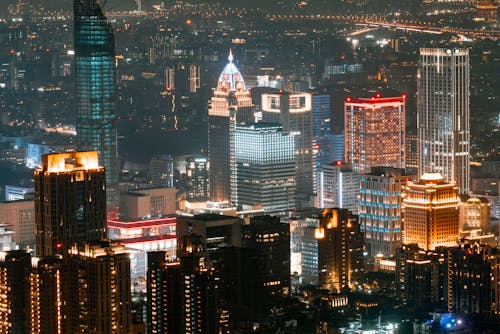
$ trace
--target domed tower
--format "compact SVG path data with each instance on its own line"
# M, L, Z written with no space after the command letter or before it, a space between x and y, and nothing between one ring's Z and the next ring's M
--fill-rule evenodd
M236 123L253 123L254 119L251 96L249 91L246 89L243 77L233 61L234 57L230 50L228 58L228 62L221 73L218 80L217 86L209 103L208 120L208 151L210 167L209 182L210 180L210 199L213 201L232 201L231 188L231 181L234 177L234 131Z

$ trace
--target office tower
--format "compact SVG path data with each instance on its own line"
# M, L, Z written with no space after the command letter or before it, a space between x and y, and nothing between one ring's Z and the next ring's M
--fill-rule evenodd
M415 308L426 307L431 303L446 303L448 272L448 267L446 259L446 249L439 249L436 251L425 251L414 244L412 245L404 245L396 250L394 258L396 263L396 282L395 280L396 295L400 302L404 305Z
M460 237L473 237L487 234L490 230L491 206L485 198L471 198L466 195L460 196L459 217Z
M171 188L174 187L174 161L171 155L160 155L152 158L150 162L150 172L152 185L156 187L167 187Z
M229 62L225 67L219 77L217 86L211 99L208 114L208 150L210 167L210 199L217 202L228 200L232 200L231 195L231 186L234 182L235 173L234 166L234 137L235 125L241 123L254 123L252 103L250 92L246 89L243 77L233 62L234 58L231 51L228 58Z
M105 175L104 168L99 166L97 151L74 152L44 155L42 159L42 167L34 172L35 194L36 251L38 256L44 256L56 254L61 254L75 242L92 241L102 239L106 234L106 202Z
M417 118L419 145L419 174L430 173L440 173L446 182L457 182L459 194L468 194L470 170L469 163L470 158L469 91L469 49L420 48L420 64L418 85Z
M396 248L400 247L402 243L402 227L403 229L401 208L402 200L402 189L408 180L414 180L417 176L407 176L404 170L390 167L372 167L371 174L360 175L359 221L360 220L361 229L364 233L365 245L370 256L377 256L381 255L389 257L395 254Z
M459 236L459 200L456 183L446 183L441 175L436 173L426 173L421 176L418 182L408 182L404 192L403 209L404 225L403 242L406 244L416 244L421 248L425 250L433 250L437 247L451 247L456 246Z
M295 137L282 129L281 125L265 123L236 125L235 136L235 152L236 178L232 187L234 203L239 207L257 205L261 204L264 211L285 211L295 208Z
M63 301L63 270L64 270L62 257L58 255L47 257L33 257L29 269L29 276L27 285L29 293L29 305L30 333L48 334L53 333L63 333L63 327L64 310Z
M308 285L317 285L318 281L318 242L315 237L315 230L319 225L319 220L312 217L292 217L290 220L290 263L292 278L292 289L297 286Z
M5 201L12 201L25 200L32 199L33 197L34 188L17 186L5 185Z
M336 161L336 162L323 166L319 176L318 191L319 208L327 208L334 207L348 209L354 213L358 212L359 177L358 172L352 170L352 165L343 163L340 161Z
M262 94L262 120L266 122L282 124L284 130L295 134L296 170L296 207L310 207L312 203L313 189L313 144L312 121L312 95L308 93L291 93L284 92L277 94Z
M36 242L35 237L36 233L35 216L35 204L34 200L18 200L20 201L0 202L0 225L6 225L14 232L13 237L14 241L22 248L28 246L34 249Z
M0 251L6 252L5 251L15 250L19 249L19 247L13 240L13 236L14 232L11 230L7 229L6 225L4 225L0 224Z
M345 288L352 287L363 277L363 238L358 221L358 217L354 215L347 209L325 209L320 217L319 227L315 230L315 236L318 241L318 270L319 274L318 279L321 288L332 290L340 291Z
M348 97L345 101L345 161L353 164L353 168L360 173L369 173L371 167L378 166L388 166L398 168L405 168L405 150L406 146L405 137L405 94L401 97L382 97L378 94L369 98L354 98Z
M190 187L187 193L187 200L198 200L203 201L208 200L210 192L209 177L209 172L210 168L209 163L207 158L203 156L198 157L190 156L186 156L186 175L190 182Z
M17 251L0 252L0 333L29 333L30 320L26 315L26 311L28 307L29 297L29 293L27 287L27 280L29 273L28 269L30 262L30 256L26 251L16 250Z
M183 334L206 333L228 333L228 310L223 308L219 301L219 290L207 260L202 254L194 252L181 255L178 261L174 262L168 259L165 252L159 251L148 253L148 266L147 285L148 289L147 324L147 333L170 333Z
M345 138L344 134L330 134L329 139L330 145L329 143L330 149L330 161L328 162L337 161L343 161L344 159L345 145Z
M124 245L108 241L102 241L98 243L79 243L72 246L64 256L64 263L63 292L66 318L64 320L64 333L96 333L109 334L113 333L126 334L130 333L131 321L130 262L129 255Z
M189 79L188 77L189 85L189 92L192 93L197 93L201 86L200 83L200 66L198 65L189 65Z
M112 208L118 204L118 187L119 169L117 151L116 85L115 52L113 29L107 21L97 0L74 0L74 19L76 98L76 118L77 146L79 150L95 150L99 152L99 166L105 167L108 205Z
M321 166L328 164L333 160L330 155L331 149L331 129L330 124L331 102L330 104L331 97L330 95L322 94L312 94L312 120L313 142L313 165L314 189L317 189L317 176L321 169Z
M418 136L414 134L406 134L406 150L405 148L406 155L406 167L405 167L407 172L413 174L417 174L419 165L419 153L418 151L419 147Z
M500 256L499 250L487 245L469 244L449 249L447 261L448 265L448 311L470 314L478 314L484 317L489 317L498 312L498 305L494 303L499 301L495 294L498 293L498 282L499 276L498 267L495 268Z
M242 246L255 250L260 255L263 266L261 273L263 280L262 284L267 295L282 294L287 296L290 292L290 228L288 224L281 223L280 218L273 216L258 216L250 218L250 223L242 226Z
M234 246L239 247L241 246L241 228L240 219L237 217L228 216L217 214L201 214L190 217L188 216L181 216L177 217L177 227L176 225L177 240L180 240L185 237L191 235L200 236L202 244L204 250L210 252L222 247Z

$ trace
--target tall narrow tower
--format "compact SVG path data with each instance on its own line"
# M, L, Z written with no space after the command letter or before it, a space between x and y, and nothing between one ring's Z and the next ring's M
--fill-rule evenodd
M77 145L79 150L97 150L99 154L99 165L105 167L106 177L108 206L115 206L118 202L118 180L119 172L117 152L117 129L115 97L116 93L115 44L112 27L107 21L97 0L74 0L74 27L75 49L76 97L76 121Z
M459 194L467 194L469 190L470 126L469 125L469 49L458 49L422 48L420 52L420 59L421 63L419 72L417 118L419 142L419 174L430 173L440 173L446 182L457 182Z
M210 200L217 201L232 200L231 185L234 181L235 177L234 158L234 133L236 123L248 123L254 121L251 96L249 91L246 90L244 80L240 72L233 62L234 58L231 51L228 57L229 62L220 75L217 86L211 99L208 114L208 145L210 168L209 180L210 182Z

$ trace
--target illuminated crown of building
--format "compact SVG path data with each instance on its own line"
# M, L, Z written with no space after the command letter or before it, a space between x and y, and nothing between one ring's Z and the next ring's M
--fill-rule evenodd
M245 90L245 85L243 77L238 69L233 62L234 58L231 50L230 50L228 58L229 63L225 67L221 73L218 80L218 88L226 89L230 91L240 91Z

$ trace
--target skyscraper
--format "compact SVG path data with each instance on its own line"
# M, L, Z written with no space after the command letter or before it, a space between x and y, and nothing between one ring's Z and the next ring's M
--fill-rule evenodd
M74 20L76 95L76 121L77 145L79 150L97 150L99 154L99 166L105 166L108 206L114 206L118 204L118 183L119 171L117 151L117 126L115 98L116 94L115 45L112 27L107 21L97 0L74 0Z
M251 96L245 85L244 80L240 72L233 62L234 58L231 51L228 58L229 62L225 67L219 77L217 87L210 101L210 105L208 113L208 150L210 167L210 200L217 201L231 200L231 185L234 179L234 137L235 125L238 123L254 122Z
M64 284L63 288L65 313L64 326L64 333L83 333L122 334L130 333L131 327L131 303L130 258L125 246L109 241L102 241L97 243L78 243L73 246L64 257Z
M61 254L75 242L98 240L106 236L106 206L104 169L98 165L98 151L76 152L44 155L42 159L42 165L41 169L36 170L34 176L35 192L36 251L38 256L44 256L56 254Z
M426 173L420 177L420 182L413 182L409 181L406 187L403 201L404 225L403 240L405 244L416 244L421 248L425 250L433 250L437 247L451 247L456 246L459 236L459 198L457 194L457 186L453 183L446 183L441 175L436 173Z
M353 164L353 169L361 173L369 173L371 167L380 166L388 166L398 168L405 168L405 96L399 97L382 97L378 94L370 98L355 98L347 97L345 103L345 162Z
M470 129L469 120L469 49L420 48L420 64L418 85L417 122L419 142L419 174L430 173L440 173L446 182L457 182L459 194L468 194L469 190Z
M330 146L332 141L331 136L330 118L331 108L331 99L330 95L324 94L312 94L312 122L313 140L314 188L315 190L317 186L317 176L320 171L321 166L328 164L332 161L330 154L332 150Z
M261 204L264 211L289 210L295 208L295 141L294 136L283 130L281 126L276 124L258 123L245 125L237 125L235 135L235 150L236 178L232 188L234 196L236 206Z
M313 189L313 147L312 112L312 96L308 93L290 93L282 92L278 94L262 94L262 118L264 122L277 123L282 124L284 130L295 134L296 176L296 207L310 207L312 203Z
M360 190L359 183L359 176L358 172L354 171L350 164L344 164L340 161L335 161L337 162L322 166L318 179L318 206L321 208L330 208L334 207L338 208L349 209L354 213L358 213L358 195Z
M364 233L365 242L369 256L376 256L381 254L387 257L395 254L396 248L400 247L402 242L402 213L401 209L402 199L402 189L408 180L412 180L414 177L405 175L404 170L390 167L373 167L371 173L360 176L360 184L359 215L361 228Z

